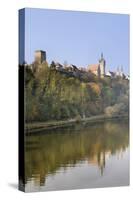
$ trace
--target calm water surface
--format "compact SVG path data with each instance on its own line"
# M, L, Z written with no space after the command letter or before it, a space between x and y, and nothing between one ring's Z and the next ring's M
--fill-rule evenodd
M88 188L99 187L120 186L124 186L129 184L129 138L128 121L108 121L110 122L97 123L90 125L76 125L76 127L67 128L55 130L48 130L41 133L37 133L33 135L26 136L26 141L25 145L26 149L26 155L25 159L26 163L25 169L26 173L25 188L26 186L26 192L70 189Z

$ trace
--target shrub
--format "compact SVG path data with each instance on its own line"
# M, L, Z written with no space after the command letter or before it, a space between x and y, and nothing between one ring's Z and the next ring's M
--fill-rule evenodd
M75 119L77 123L78 123L82 121L82 119L80 115L77 115Z

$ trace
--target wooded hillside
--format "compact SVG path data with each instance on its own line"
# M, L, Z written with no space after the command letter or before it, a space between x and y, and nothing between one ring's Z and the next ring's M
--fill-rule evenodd
M106 77L102 79L92 76L86 78L86 73L83 77L82 73L82 79L78 77L69 76L69 74L62 73L53 67L53 62L49 67L48 63L43 63L38 71L34 71L30 69L30 66L20 66L21 71L25 70L25 111L26 122L41 121L58 120L75 118L79 120L86 117L102 114L104 113L110 116L125 114L129 115L128 114L129 100L129 81L118 77L113 79Z

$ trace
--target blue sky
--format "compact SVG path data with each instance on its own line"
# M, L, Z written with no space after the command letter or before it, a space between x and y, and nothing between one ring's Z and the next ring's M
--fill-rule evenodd
M47 52L47 60L50 64L52 60L54 60L63 63L66 61L71 64L76 64L74 65L85 67L89 64L94 64L98 62L102 51L107 64L106 71L109 69L115 71L117 67L123 65L124 73L129 73L129 15L121 14L111 14L70 11L49 10L43 9L33 9L27 8L25 11L25 59L27 63L31 63L34 59L34 51L39 49Z

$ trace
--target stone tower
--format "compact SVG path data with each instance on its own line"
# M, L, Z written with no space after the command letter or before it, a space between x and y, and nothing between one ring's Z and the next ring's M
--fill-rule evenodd
M99 61L100 71L100 76L103 78L105 75L105 70L106 62L104 58L103 57L103 53L101 53L101 57Z
M36 52L35 50L35 62L39 64L44 63L42 62L46 61L46 52L41 50L37 50Z

